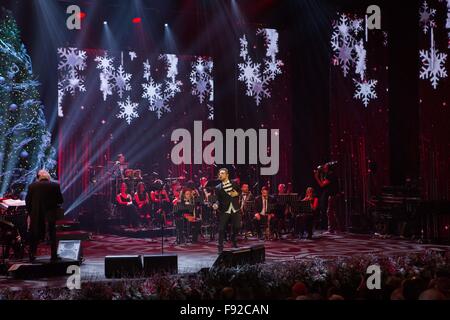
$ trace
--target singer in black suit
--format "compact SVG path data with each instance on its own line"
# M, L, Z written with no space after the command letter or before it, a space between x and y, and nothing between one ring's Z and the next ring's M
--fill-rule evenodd
M29 253L30 257L30 261L34 261L39 241L45 239L46 223L47 222L48 231L51 244L51 260L56 262L57 258L56 221L58 217L60 206L63 202L63 197L58 183L50 181L50 176L48 172L44 170L40 170L37 177L38 181L29 185L26 197L26 205L29 217L30 247Z
M240 224L240 213L239 196L241 191L239 185L235 182L229 180L229 171L225 168L219 169L219 174L218 178L222 182L216 186L217 203L215 204L215 208L217 208L219 213L219 230L218 249L219 255L223 250L223 246L224 234L229 221L231 221L232 230L231 239L233 243L233 247L237 248L237 241L236 236L239 230Z

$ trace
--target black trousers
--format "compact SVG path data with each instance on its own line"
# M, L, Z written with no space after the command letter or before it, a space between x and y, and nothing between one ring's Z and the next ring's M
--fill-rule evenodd
M237 245L237 243L236 236L239 231L241 219L240 211L235 212L230 214L226 213L220 213L219 222L219 235L218 244L219 248L223 248L224 234L225 234L228 223L231 222L231 239L233 243L233 245Z
M47 224L47 229L50 242L51 250L51 258L56 258L57 256L57 249L56 228L56 221L49 221ZM40 240L38 235L35 235L31 234L29 239L30 243L30 255L35 256L36 256L37 250L38 245Z
M310 239L312 238L313 230L314 218L313 214L305 214L297 217L298 219L298 228L297 228L300 237L303 237L304 233L307 232L307 238Z

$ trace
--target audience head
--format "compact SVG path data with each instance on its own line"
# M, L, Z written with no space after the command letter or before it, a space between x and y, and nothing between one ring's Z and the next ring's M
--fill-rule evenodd
M424 291L420 294L418 299L421 300L445 300L446 298L444 294L438 290L434 288L430 289L428 289Z
M292 286L291 290L292 292L292 296L295 297L307 295L308 291L306 285L302 282L298 281Z
M421 292L425 290L426 286L425 281L424 282L421 278L415 277L413 277L413 278L405 280L402 285L403 293L405 300L417 300Z
M49 181L51 180L49 172L43 169L41 171L40 169L37 175L38 181L48 180Z
M265 198L267 198L269 194L269 189L265 186L261 188L261 195Z

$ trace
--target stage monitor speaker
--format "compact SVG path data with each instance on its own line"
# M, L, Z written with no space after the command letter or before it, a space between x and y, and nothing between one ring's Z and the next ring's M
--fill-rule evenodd
M159 272L163 273L176 274L178 271L178 258L176 254L172 254L168 255L143 255L143 261L144 275L149 276Z
M139 255L122 255L118 256L105 256L105 278L135 278L143 276L143 272L142 257Z
M80 261L82 256L81 249L81 241L79 240L60 240L58 244L58 246L57 253L59 257L64 259L76 261Z
M225 250L221 253L213 264L213 268L230 267L234 267L247 264L252 264L252 251L250 247L242 247L244 248Z
M265 261L265 248L264 244L261 244L257 245L251 246L251 252L252 262L253 264L264 263Z

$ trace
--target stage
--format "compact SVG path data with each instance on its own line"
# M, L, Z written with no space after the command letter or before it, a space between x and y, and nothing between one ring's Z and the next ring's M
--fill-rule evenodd
M345 233L333 234L324 234L316 232L313 240L295 239L284 238L276 241L261 241L254 238L240 239L239 247L261 244L265 244L266 263L295 260L310 259L321 259L328 260L357 255L398 256L423 252L431 250L441 252L450 251L450 246L430 244L423 244L416 241L394 238L386 239L375 236ZM90 240L83 241L82 245L84 260L81 266L81 281L101 281L106 279L104 273L104 258L108 255L161 254L161 238L148 239L123 237L112 235L93 235ZM178 273L194 273L203 268L208 268L212 266L217 257L217 242L200 239L198 244L175 245L175 237L167 237L164 242L164 254L178 254ZM0 279L0 289L10 288L10 290L33 289L51 287L65 287L67 277L58 277L30 280L20 280L2 275ZM39 254L44 256L49 254L49 248L42 244ZM228 243L224 249L230 248L232 244ZM11 261L9 263L18 263L21 261Z

